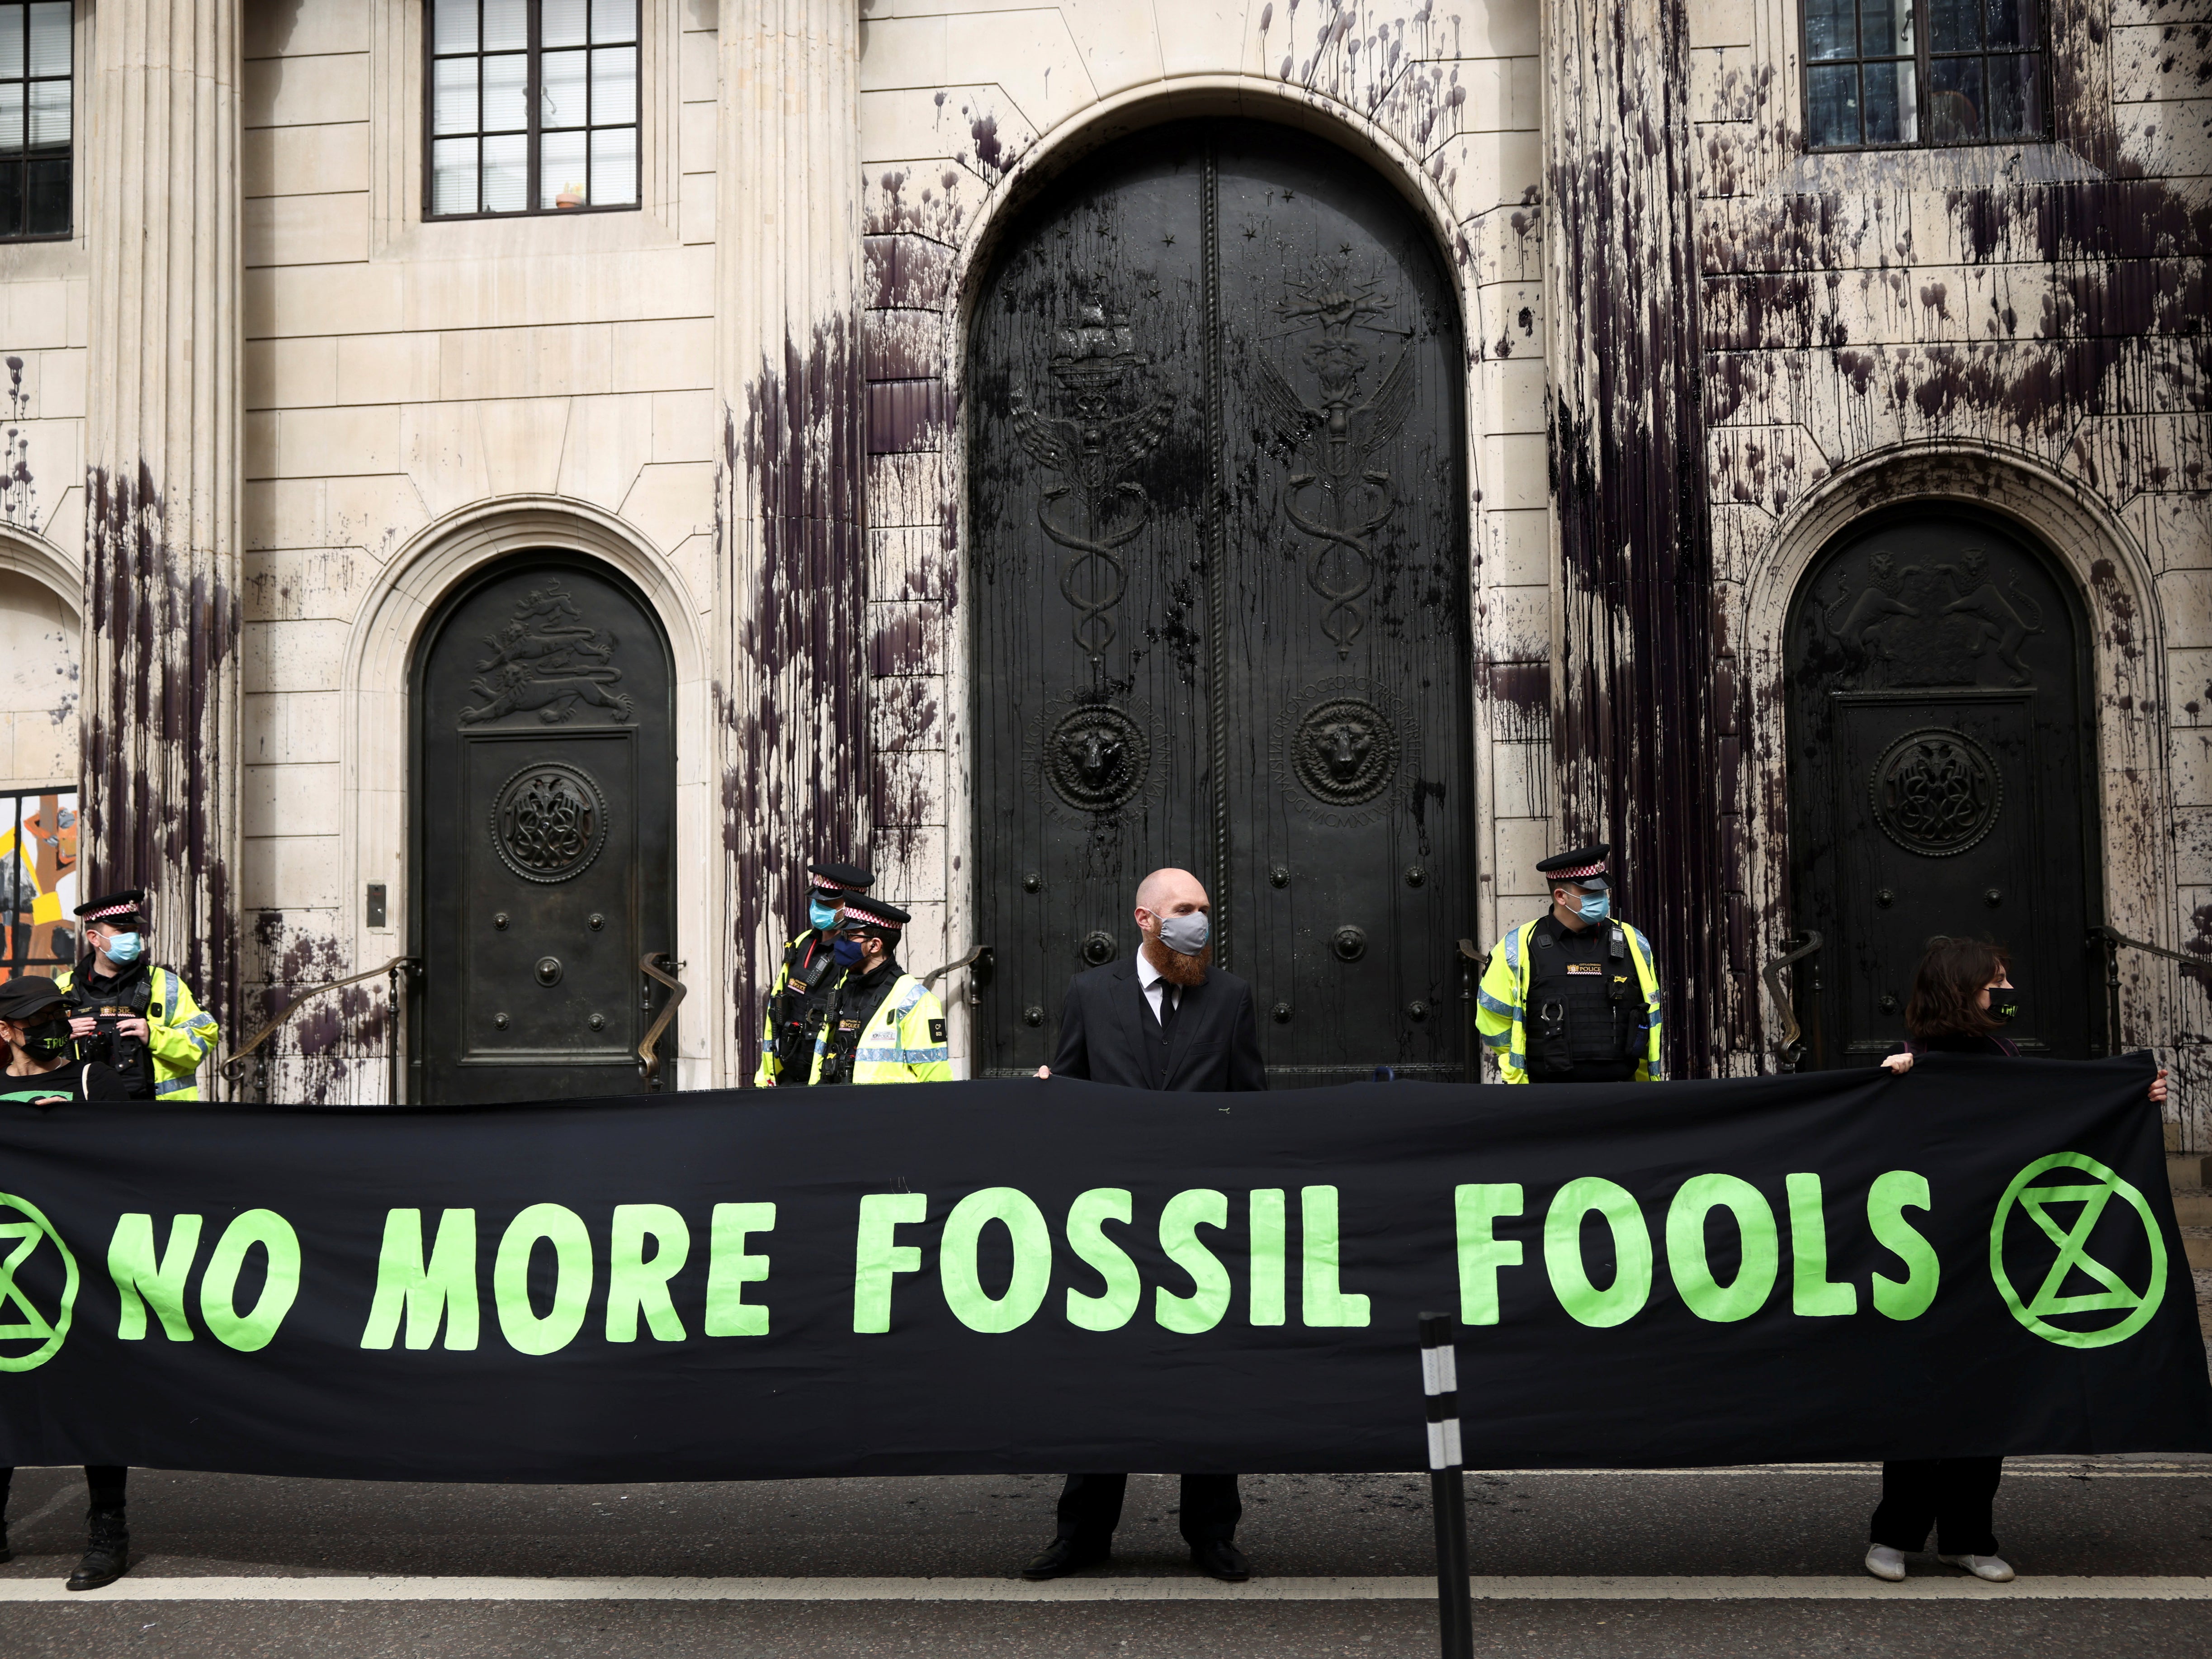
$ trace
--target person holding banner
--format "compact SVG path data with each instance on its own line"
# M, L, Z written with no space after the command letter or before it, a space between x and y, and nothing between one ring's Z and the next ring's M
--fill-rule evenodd
M1883 1463L1883 1496L1872 1518L1865 1570L1887 1583L1906 1578L1905 1555L1924 1549L1931 1528L1936 1534L1938 1559L1989 1582L2007 1583L2016 1575L1999 1554L1993 1530L1993 1503L2002 1476L2002 1457L1890 1460ZM2009 979L2008 952L1987 941L1938 936L1928 941L1905 1011L1909 1043L1881 1063L1895 1076L1904 1076L1921 1052L1941 1052L2019 1058L2021 1051L2002 1030L2018 1018L2024 998ZM2161 1105L2167 1097L2166 1071L2161 1068L2148 1088L2148 1100Z
M1146 876L1135 894L1134 918L1144 938L1135 961L1115 961L1074 977L1067 991L1054 1059L1037 1077L1069 1077L1131 1088L1200 1092L1266 1089L1267 1086L1249 983L1211 965L1209 895L1195 876L1185 870L1164 868ZM1068 1474L1058 1503L1056 1539L1021 1569L1024 1580L1048 1580L1108 1560L1127 1489L1126 1472ZM1187 1473L1181 1475L1180 1528L1199 1570L1220 1581L1239 1583L1249 1578L1249 1563L1232 1540L1242 1511L1236 1473Z
M803 1087L810 1082L815 1043L842 973L833 960L835 936L847 897L865 894L873 883L872 872L864 867L843 863L812 863L809 865L809 925L786 944L779 972L769 996L754 1087Z
M7 1065L0 1100L45 1108L76 1101L125 1101L131 1097L122 1078L108 1064L75 1058L67 1007L61 991L52 979L25 975L0 985L0 1037L7 1046ZM66 1584L70 1590L88 1590L112 1583L126 1571L128 1546L124 1507L128 1468L123 1466L86 1466L84 1471L90 1495L88 1548ZM0 1564L13 1559L7 1540L5 1513L14 1469L0 1467Z
M895 952L910 913L878 899L847 895L832 953L842 971L816 1041L812 1083L815 1086L951 1082L946 1022L941 1003L922 980L901 968Z
M1492 953L1478 991L1477 1029L1508 1083L1656 1081L1662 1077L1661 988L1650 944L1640 931L1610 915L1608 844L1595 844L1545 858L1534 867L1547 876L1553 902L1550 912L1503 936Z

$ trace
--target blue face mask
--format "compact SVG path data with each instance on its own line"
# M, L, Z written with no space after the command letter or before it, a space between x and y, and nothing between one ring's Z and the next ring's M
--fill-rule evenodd
M838 965L849 968L860 965L866 955L864 944L860 940L840 937L833 942L833 956Z
M115 934L101 949L102 954L118 966L126 966L137 961L142 955L143 948L142 937L137 932Z
M813 929L825 931L835 926L839 914L839 907L823 903L818 899L810 898L809 922Z
M1578 913L1584 920L1593 923L1606 919L1609 913L1609 894L1605 892L1584 894L1575 906Z

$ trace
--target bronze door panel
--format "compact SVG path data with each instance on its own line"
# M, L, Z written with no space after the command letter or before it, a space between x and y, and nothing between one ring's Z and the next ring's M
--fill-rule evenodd
M2085 935L2097 915L2087 759L2094 752L2081 625L2070 591L2043 556L2002 528L1969 515L1942 509L1885 516L1822 554L1801 589L1790 624L1790 754L1795 916L1826 938L1814 971L1799 970L1799 1006L1818 1065L1867 1064L1905 1039L1904 1009L1924 941L1936 934L1990 937L2008 947L2014 979L2029 993L2012 1037L2027 1052L2078 1058L2102 1050L2101 1001Z
M1453 948L1473 912L1461 352L1449 285L1416 215L1366 170L1316 139L1248 122L1206 122L1163 128L1110 148L1074 170L1009 238L975 317L969 381L979 936L997 950L980 1019L982 1070L1018 1073L1049 1057L1067 977L1133 947L1131 895L1146 869L1183 863L1213 890L1218 961L1254 982L1263 1050L1279 1083L1336 1081L1390 1062L1415 1075L1457 1076L1465 1064Z
M658 624L628 586L597 567L547 554L503 566L447 602L426 635L416 672L416 938L424 968L415 995L413 1100L433 1103L581 1097L635 1092L641 1087L635 1049L657 1005L635 966L644 951L673 948L672 673Z

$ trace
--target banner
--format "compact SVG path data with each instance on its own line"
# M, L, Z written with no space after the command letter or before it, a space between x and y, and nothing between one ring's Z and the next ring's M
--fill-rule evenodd
M1395 1083L1240 1095L1150 1094L1058 1079L674 1097L475 1110L0 1107L0 1460L360 1478L560 1482L1079 1470L1385 1471L1424 1467L1417 1314L1455 1311L1468 1462L1475 1467L1669 1466L1999 1454L2212 1451L2205 1355L2142 1056L2087 1064L1935 1058L1900 1081L1871 1070L1719 1082L1508 1089Z

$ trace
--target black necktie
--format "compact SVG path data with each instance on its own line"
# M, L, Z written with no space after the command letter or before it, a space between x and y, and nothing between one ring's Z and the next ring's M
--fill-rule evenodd
M1159 1024L1164 1039L1171 1034L1177 1015L1176 987L1164 981L1159 985L1160 993Z

